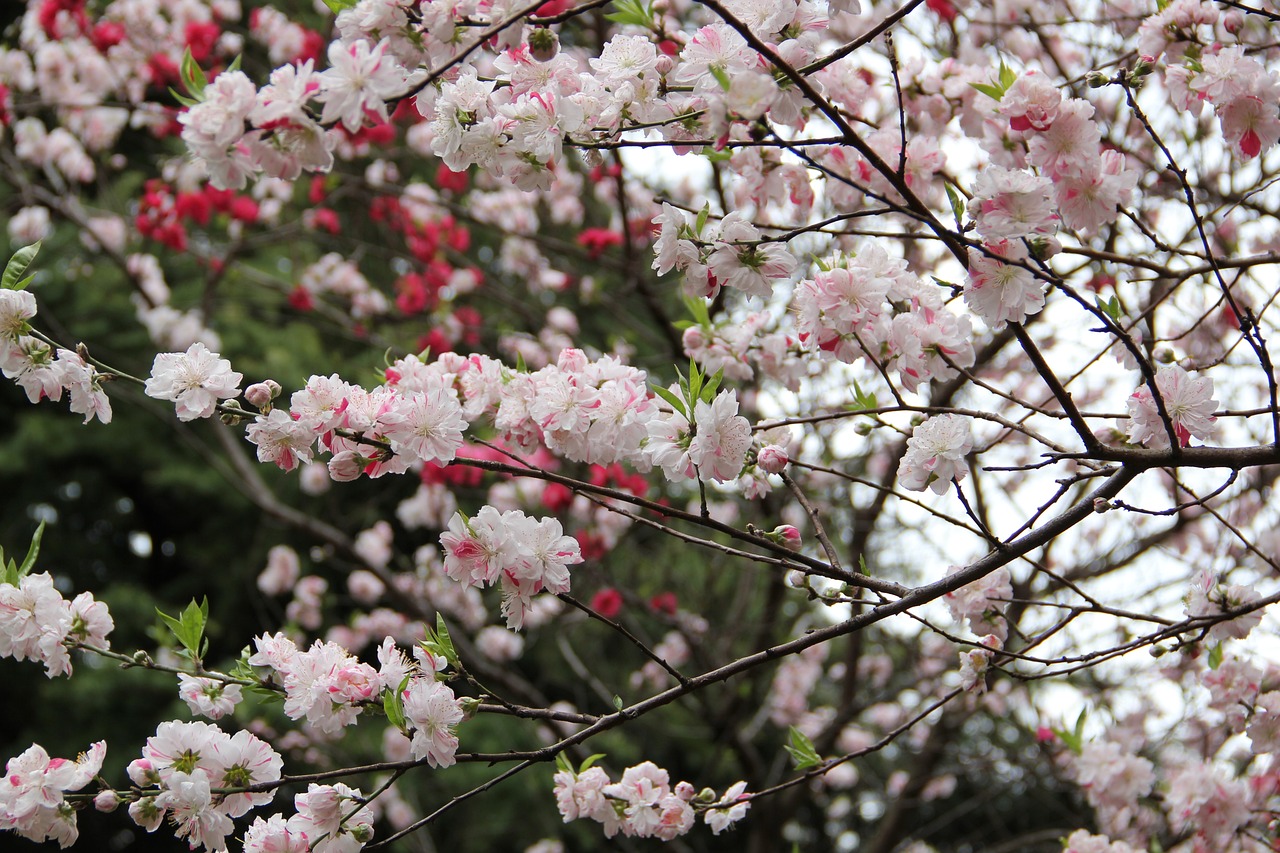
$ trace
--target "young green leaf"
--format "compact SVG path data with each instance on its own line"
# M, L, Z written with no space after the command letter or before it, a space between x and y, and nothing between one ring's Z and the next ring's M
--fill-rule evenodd
M675 412L689 420L689 414L685 407L684 402L677 396L669 390L657 385L651 386L654 393L669 404Z
M578 771L579 774L584 773L598 761L606 757L606 754L602 753L597 753L590 756L583 761Z
M723 90L727 93L731 88L731 81L726 71L722 68L715 64L710 64L707 69Z
M324 0L326 6L336 15L347 9L353 8L357 5L357 0Z
M696 236L700 237L709 218L710 212L710 206L707 202L702 209L698 213L695 224L695 232Z
M695 361L690 357L689 368L689 375L686 399L691 406L697 402L700 398L704 378Z
M618 695L614 695L612 700L614 706L617 711L621 711L623 709L624 705L622 698Z
M1223 647L1223 643L1217 643L1211 649L1209 654L1207 663L1211 670L1217 670L1220 666L1224 658Z
M723 368L721 368L708 380L706 381L701 390L700 398L702 402L711 403L714 399L723 377Z
M997 86L988 84L970 83L969 85L977 91L990 97L994 100L999 101L1002 99L1004 92Z
M200 100L207 85L207 79L202 68L195 60L189 47L184 52L181 62L180 69L181 78L189 95L195 99Z
M789 743L784 745L784 747L793 760L794 770L805 770L817 766L821 763L821 759L817 753L810 739L795 727L791 726L789 730Z
M557 769L576 777L572 764L566 754L562 752L556 755L555 762Z
M957 189L950 182L946 182L945 188L950 205L957 227L958 228L962 227L965 209L965 205Z
M11 290L22 289L19 285L21 280L40 249L42 242L37 242L16 251L7 264L0 282L0 287Z
M406 687L410 680L410 676L406 675L402 680L395 691L384 691L383 698L383 707L389 722L402 731L406 728L406 719L403 709L403 695Z
M33 535L28 551L21 565L17 570L17 577L20 579L28 574L34 565L39 553L42 537L45 527L45 522L41 521Z
M199 605L193 599L177 618L170 616L157 608L156 612L168 627L183 648L196 657L201 657L207 649L207 643L202 643L203 632L208 619L208 602L206 597Z

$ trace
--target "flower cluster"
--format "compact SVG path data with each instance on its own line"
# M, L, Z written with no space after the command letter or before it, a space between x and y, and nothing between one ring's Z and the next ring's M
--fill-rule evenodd
M612 838L620 831L627 837L654 837L668 841L685 834L694 826L698 810L702 812L704 820L716 835L746 814L750 804L744 801L745 782L734 783L721 798L710 789L698 792L686 781L671 788L667 771L648 761L624 770L620 782L612 783L603 769L593 766L576 772L563 764L554 777L557 804L565 822L586 818L601 823L606 837Z
M906 261L889 255L879 244L863 245L856 255L827 264L832 267L797 285L792 305L799 340L809 349L829 353L839 360L850 364L864 358L877 365L897 370L904 386L913 391L930 381L951 379L962 369L973 365L972 327L967 316L957 316L944 307L939 289L924 284L908 271Z
M45 398L60 401L65 390L68 394L71 412L85 415L85 423L96 417L101 423L109 423L113 417L110 402L103 389L104 376L96 371L80 353L60 348L56 350L43 341L31 335L29 321L35 316L37 309L35 296L28 290L0 289L0 370L6 378L15 380L25 391L30 402L36 403Z
M569 566L583 562L580 544L573 537L565 536L560 522L553 518L534 519L517 510L499 512L491 506L485 506L472 519L455 512L440 540L444 556L444 571L452 579L468 587L484 587L500 583L502 590L502 611L509 628L519 631L533 605L533 596L544 591L552 594L567 593L570 587Z
M76 812L63 796L67 792L79 790L88 784L99 774L106 752L106 743L100 740L76 761L50 757L42 747L34 745L7 763L3 779L0 783L0 830L9 830L35 842L54 840L63 848L73 845L78 837Z
M279 781L283 760L268 744L246 730L230 735L207 722L162 722L142 750L142 757L131 762L127 769L129 778L145 792L128 806L131 818L150 832L155 830L167 817L178 837L187 839L192 849L201 846L214 851L226 849L226 838L234 829L232 819L272 800L272 791L235 791L255 784ZM214 793L215 788L234 790Z
M25 575L16 584L0 583L0 657L13 657L19 661L29 659L44 663L48 677L72 673L67 642L77 642L101 648L108 648L107 634L115 627L106 605L94 599L90 592L79 593L71 602L66 601L55 587L51 576L47 573Z
M277 814L267 818L257 817L245 834L243 853L355 853L373 838L373 813L364 803L366 798L361 791L341 783L322 785L311 783L306 793L295 794L294 802L297 812L287 820Z

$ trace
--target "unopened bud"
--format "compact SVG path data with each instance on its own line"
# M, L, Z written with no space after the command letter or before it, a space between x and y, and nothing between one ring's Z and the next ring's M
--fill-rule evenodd
M757 459L757 464L761 470L771 474L781 474L788 464L789 460L786 450L777 444L769 444L760 450Z
M110 789L105 789L100 792L95 797L93 801L94 807L97 811L105 813L113 812L121 802L120 798L114 790Z
M252 405L262 410L269 408L271 403L281 392L281 386L273 380L268 380L249 386L244 393L245 400Z
M1093 506L1093 512L1101 514L1113 509L1113 505L1108 500L1099 497L1094 499Z
M557 34L551 29L543 27L535 29L530 33L528 41L531 56L536 60L542 62L547 62L554 58L559 52L559 42Z
M856 433L861 436L869 435L873 431L873 426L871 423L864 421L859 421L854 428Z
M784 524L777 527L766 535L770 540L794 552L800 551L802 547L802 538L798 529L792 525Z
M1111 78L1102 72L1092 71L1086 75L1086 82L1089 87L1095 89L1104 87L1108 85L1112 82Z

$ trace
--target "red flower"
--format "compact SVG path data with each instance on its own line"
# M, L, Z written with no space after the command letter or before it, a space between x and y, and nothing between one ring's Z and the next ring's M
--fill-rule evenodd
M594 594L590 602L590 607L606 619L613 619L620 612L623 602L622 596L616 589L609 587L600 590Z

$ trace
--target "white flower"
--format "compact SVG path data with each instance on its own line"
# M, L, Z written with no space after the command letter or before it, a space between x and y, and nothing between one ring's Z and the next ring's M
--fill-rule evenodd
M917 427L908 442L906 454L902 458L898 473L899 482L905 489L922 492L927 486L939 495L947 490L952 479L962 480L967 476L968 468L964 458L972 449L972 438L969 420L955 415L945 414L929 420Z
M145 393L153 398L175 402L179 420L185 421L212 416L219 400L237 397L242 374L231 370L230 362L207 349L203 343L196 342L184 353L165 353L156 355L150 377L145 383Z
M1175 364L1158 369L1155 382L1174 432L1181 446L1189 446L1191 436L1206 439L1212 432L1218 403L1213 397L1213 380L1206 376L1193 378L1182 368ZM1170 448L1169 431L1161 417L1148 385L1144 383L1129 397L1128 404L1130 422L1127 428L1129 441L1157 449Z
M325 124L339 119L349 132L355 133L364 123L366 110L374 112L385 122L388 118L385 100L403 93L406 76L403 68L393 55L384 55L389 42L384 40L371 48L368 41L362 39L348 45L336 40L330 44L327 54L330 66L320 77L321 92L318 97L324 104L321 120Z
M734 391L724 390L709 404L700 400L696 403L694 412L695 434L689 446L689 459L698 469L700 479L726 482L737 478L742 469L751 441L750 425L746 418L738 415L738 402Z

